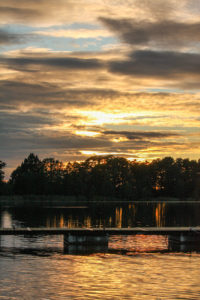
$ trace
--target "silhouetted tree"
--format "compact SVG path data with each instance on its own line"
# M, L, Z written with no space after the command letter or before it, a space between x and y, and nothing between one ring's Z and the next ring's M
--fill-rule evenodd
M131 174L133 190L133 198L136 199L150 197L152 194L152 179L150 169L150 164L147 162L140 162L134 161L132 162L131 163Z
M43 182L44 178L43 173L43 165L41 161L39 160L38 156L32 153L26 158L25 158L21 165L22 166L17 167L17 169L12 172L10 182L12 184L14 193L19 194L43 194Z
M166 196L174 196L175 194L176 187L178 176L178 169L173 158L169 157L166 157L161 160L159 159L153 161L152 164L152 170L154 167L154 169L156 176L154 183L155 187L158 192L159 195Z
M64 171L64 167L63 163L58 160L56 160L53 158L45 158L42 162L42 168L44 179L44 193L47 194L62 194L63 192L63 181L65 172Z
M65 167L62 162L53 158L46 158L41 161L36 154L31 153L13 172L8 187L12 186L14 194L51 194L49 195L61 194L79 196L84 196L91 199L97 196L116 197L131 200L159 196L185 198L194 198L199 199L200 195L200 161L179 158L175 160L171 157L167 157L154 160L150 163L146 162L129 161L122 157L106 156L94 156L89 158L83 162L78 162L68 163ZM3 179L3 173L2 169L6 166L4 162L0 161L0 182L2 185Z

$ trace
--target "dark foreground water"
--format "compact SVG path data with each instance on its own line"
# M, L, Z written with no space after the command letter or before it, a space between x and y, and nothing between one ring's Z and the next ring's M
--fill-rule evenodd
M200 250L196 247L189 248L169 245L167 237L163 236L113 236L109 238L108 249L92 251L88 253L76 253L63 248L63 236L45 236L23 237L1 236L0 241L0 299L8 300L25 299L53 300L62 299L200 299ZM61 227L65 226L72 227L88 227L104 226L113 227L150 226L200 226L200 204L167 204L163 203L151 204L129 204L91 205L86 204L77 206L51 207L0 207L0 222L2 227L45 227Z

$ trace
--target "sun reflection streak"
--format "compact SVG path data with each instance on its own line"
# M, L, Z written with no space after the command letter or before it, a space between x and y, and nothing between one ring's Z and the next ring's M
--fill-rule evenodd
M118 206L116 209L115 221L115 225L117 228L121 228L122 226L122 207L119 208Z

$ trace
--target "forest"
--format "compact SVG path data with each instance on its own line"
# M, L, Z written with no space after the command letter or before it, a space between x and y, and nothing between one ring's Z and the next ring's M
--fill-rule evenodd
M83 196L92 201L96 196L109 197L128 200L137 200L149 198L163 197L198 200L200 196L200 161L178 158L166 157L162 159L158 159L148 162L129 161L123 157L107 156L94 156L89 158L82 162L72 162L64 163L53 158L46 158L42 160L35 154L31 153L12 173L8 181L4 181L4 170L6 163L0 160L0 195L52 195Z

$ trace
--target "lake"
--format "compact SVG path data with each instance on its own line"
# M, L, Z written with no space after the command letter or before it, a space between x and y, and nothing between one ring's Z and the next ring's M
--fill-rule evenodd
M52 299L164 299L200 299L200 288L199 284L200 272L200 252L197 247L171 247L166 236L151 236L140 235L136 236L111 236L109 240L108 249L79 253L67 252L63 247L63 236L34 236L30 237L18 236L0 236L0 299L8 300L13 299L39 299L43 300ZM27 207L0 205L0 227L117 227L154 226L158 227L167 226L200 226L200 203L162 203L116 203L100 204L80 203L76 205L67 205L49 206L41 204Z

